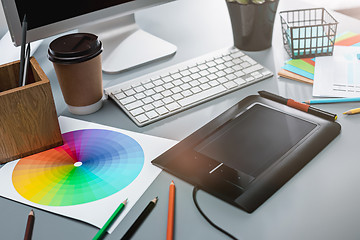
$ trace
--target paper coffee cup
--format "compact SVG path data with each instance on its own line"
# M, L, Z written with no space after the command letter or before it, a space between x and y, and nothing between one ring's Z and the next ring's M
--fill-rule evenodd
M63 36L56 39L50 43L48 51L48 59L53 62L53 64L61 89L65 101L71 113L80 115L89 114L94 112L101 108L103 92L101 59L102 45L97 36L89 33L76 33Z

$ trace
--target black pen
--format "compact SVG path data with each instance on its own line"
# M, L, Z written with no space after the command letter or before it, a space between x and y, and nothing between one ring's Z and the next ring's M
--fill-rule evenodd
M132 236L145 219L150 213L154 207L158 200L158 197L156 197L151 201L149 203L133 224L121 239L122 240L132 239L131 238Z
M327 112L317 108L315 108L307 104L298 102L292 99L288 99L272 93L265 91L258 91L259 95L263 97L277 102L308 113L325 119L327 120L334 121L337 119L337 115L332 113Z
M23 19L22 26L22 41L21 45L20 60L20 64L19 81L19 87L22 86L23 79L24 75L25 57L25 47L26 43L27 27L27 23L26 14L25 14Z

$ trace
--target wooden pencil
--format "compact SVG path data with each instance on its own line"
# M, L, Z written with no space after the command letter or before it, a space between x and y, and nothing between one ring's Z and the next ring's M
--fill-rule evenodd
M356 109L351 109L343 113L343 114L347 115L351 115L360 113L360 108L354 108Z
M24 237L24 240L31 240L32 236L33 229L34 223L35 218L33 210L31 210L28 216L27 224Z
M150 213L155 206L158 200L158 197L155 197L153 200L148 203L148 204L139 216L132 225L121 239L123 240L127 240L130 239L140 226L146 218Z
M167 229L166 240L171 240L173 239L174 225L174 219L175 201L175 185L173 181L172 181L169 188L169 197L168 210Z
M110 226L115 220L122 211L127 203L127 199L123 201L114 212L104 225L97 233L94 237L93 240L98 240L103 238L107 231L107 230Z

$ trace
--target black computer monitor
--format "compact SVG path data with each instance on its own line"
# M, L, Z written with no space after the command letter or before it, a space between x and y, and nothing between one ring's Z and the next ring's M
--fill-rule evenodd
M48 37L74 29L78 29L83 32L90 32L98 35L104 46L103 61L103 69L105 72L114 73L148 62L155 59L167 56L176 52L175 46L140 29L135 22L134 13L139 10L149 7L166 3L174 0L71 0L52 1L45 0L1 0L12 39L15 45L19 46L21 42L21 23L25 13L28 21L27 41L30 42Z

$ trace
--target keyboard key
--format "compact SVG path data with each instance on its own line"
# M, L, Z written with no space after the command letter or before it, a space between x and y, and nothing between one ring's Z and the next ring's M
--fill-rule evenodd
M157 108L164 105L164 102L161 100L159 100L152 103L152 105L156 108Z
M125 106L126 109L129 110L129 111L139 107L143 105L142 101L138 100L136 101L126 105Z
M197 86L201 83L197 80L194 80L190 82L190 85L193 87Z
M177 101L178 100L183 98L183 95L181 93L177 93L172 96L173 100Z
M179 87L183 90L185 90L191 88L191 85L187 83L184 84Z
M172 75L173 80L174 79L178 79L182 77L180 73L176 73Z
M213 87L219 85L219 82L217 80L213 80L208 83Z
M201 70L204 70L208 68L205 64L202 64L197 67Z
M192 73L195 73L199 71L199 68L197 67L193 67L188 70Z
M246 74L242 71L238 71L234 73L237 77L241 77L245 75Z
M130 111L131 115L136 116L145 112L144 111L141 107L138 108L134 109Z
M137 99L141 99L146 97L147 96L143 93L141 92L133 96Z
M272 75L272 72L271 72L267 70L265 71L264 71L261 73L265 76L269 76Z
M244 79L248 82L251 82L255 80L255 78L253 77L249 77L247 78Z
M144 114L150 119L158 117L159 114L154 110L152 110Z
M241 78L238 78L234 80L235 83L239 85L247 84L246 83L246 81L245 80Z
M185 77L186 76L190 75L192 73L188 70L184 70L180 72L181 75Z
M190 90L186 90L181 93L184 97L188 97L188 96L192 95L192 92Z
M231 81L224 83L224 86L228 89L230 89L236 87L237 85L234 81Z
M248 68L243 70L245 74L248 74L255 71L259 70L263 68L261 65L257 64L258 65L254 65Z
M232 79L226 79L230 76L225 77L227 78L223 77L217 79L217 81L221 83L224 83ZM236 78L235 74L234 76L233 74L234 78Z
M176 80L172 83L176 86L180 86L178 85L184 84L182 83L184 82L179 79Z
M144 104L147 104L153 102L153 99L151 97L147 97L143 99L142 100Z
M234 74L230 74L226 76L226 79L231 80L235 80L233 79L239 78Z
M160 79L157 80L153 81L153 83L155 86L159 86L163 84L165 82Z
M201 84L199 87L203 90L209 89L210 87L211 86L207 83L203 83L205 84Z
M244 62L240 64L243 68L247 68L247 67L251 66L251 64L247 62Z
M121 104L125 105L132 102L136 100L134 96L129 96L131 97L122 98L124 99L119 100Z
M193 93L197 93L201 91L201 88L200 88L197 86L195 87L191 89L190 89Z
M135 117L135 118L138 122L143 123L149 120L149 119L145 114L141 114L141 115Z
M190 75L191 79L197 79L201 77L202 76L198 73L195 73Z
M179 103L174 102L172 103L171 103L165 106L169 111L173 111L178 109L182 107L178 104Z
M203 77L208 75L209 73L210 75L210 72L206 70L203 70L198 73Z
M166 104L168 104L174 101L174 100L175 99L171 98L176 95L173 95L172 97L168 97L164 98L162 101ZM179 94L180 96L182 95L180 94Z
M119 100L126 97L125 93L121 92L117 93L119 94L115 94L115 98Z
M139 87L135 87L134 89L137 93L142 92L146 89L142 86L137 86Z
M170 90L166 90L161 93L164 97L172 96L171 95L173 94Z
M226 89L224 86L220 85L216 86L218 87L211 88L207 90L203 91L178 101L181 106L183 107L191 104L202 100L210 97L211 96L224 92Z
M159 93L165 90L166 89L162 86L158 86L153 89L153 90L158 93Z
M186 83L192 81L193 80L190 76L186 76L180 79L182 80L182 81Z
M145 91L144 90L144 94L147 96L150 96L156 93L155 92L153 89L149 89Z
M125 93L127 96L130 96L136 93L133 89L128 89L130 90L126 90Z
M144 86L146 89L150 89L154 87L155 85L151 82L144 84Z
M162 86L166 89L170 89L174 87L175 85L173 83L169 82L165 84Z
M171 90L173 93L177 93L182 91L182 89L181 88L177 86L177 87L172 88Z
M213 80L218 78L215 74L211 74L206 77L210 80Z
M143 108L147 113L149 111L155 108L154 107L152 104L146 104L148 105L144 105Z
M171 82L173 79L173 78L169 76L165 76L167 77L162 78L163 81L167 83Z
M218 71L219 70L215 67L211 67L213 68L209 68L208 70L210 73L214 73Z
M161 94L159 93L156 94L151 97L155 100L155 101L163 98Z
M156 108L156 112L160 115L163 115L169 112L168 109L162 106L163 107L161 107L157 109Z

